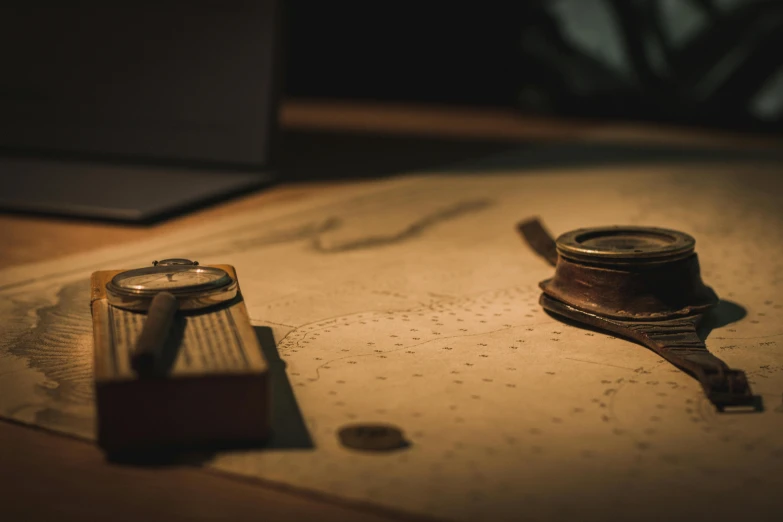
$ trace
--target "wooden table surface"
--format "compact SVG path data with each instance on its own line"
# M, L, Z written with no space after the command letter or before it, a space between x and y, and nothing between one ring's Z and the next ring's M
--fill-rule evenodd
M780 147L781 140L628 124L557 121L540 118L523 118L511 112L446 108L307 102L285 103L280 119L289 137L289 147L283 146L281 166L289 166L294 183L282 184L152 226L133 226L16 215L0 215L0 268L53 258L185 228L211 218L233 214L248 209L306 199L319 192L339 190L346 179L388 175L398 170L419 169L501 151L518 142L566 140L689 144L716 148L741 145L748 148ZM266 520L372 521L410 519L410 515L380 510L370 506L353 505L272 484L223 476L206 470L183 467L130 467L106 463L101 452L92 444L0 420L0 520L149 520ZM326 181L307 174L318 170Z

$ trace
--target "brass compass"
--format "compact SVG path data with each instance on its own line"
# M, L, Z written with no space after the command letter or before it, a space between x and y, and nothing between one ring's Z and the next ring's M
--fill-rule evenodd
M721 360L709 352L697 329L703 318L720 301L715 292L702 281L693 237L680 231L650 227L604 227L579 229L563 234L554 241L536 218L519 223L519 230L530 246L556 268L554 276L540 283L542 291L540 303L545 310L583 325L607 331L643 344L670 362L698 379L707 397L719 411L735 407L757 409L757 399L752 394L744 371L730 368Z

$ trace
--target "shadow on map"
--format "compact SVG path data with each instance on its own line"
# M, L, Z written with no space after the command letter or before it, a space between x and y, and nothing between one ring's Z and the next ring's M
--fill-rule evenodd
M302 415L286 372L286 364L280 357L272 329L265 326L254 327L261 349L269 367L271 402L271 421L272 433L268 442L264 447L268 449L311 449L315 447Z
M699 326L698 331L700 337L705 341L713 329L724 327L741 320L746 317L747 311L744 307L734 302L721 299L712 311L707 315Z

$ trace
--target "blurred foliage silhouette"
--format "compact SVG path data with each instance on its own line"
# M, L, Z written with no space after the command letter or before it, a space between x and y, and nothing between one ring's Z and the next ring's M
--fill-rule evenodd
M370 3L342 0L320 3L291 0L288 5L287 68L287 93L292 96L371 99L514 107L530 112L576 116L645 119L763 130L780 130L783 123L783 69L779 49L783 49L783 2L776 0L489 0L465 5L403 1Z
M588 1L560 0L540 3L539 12L522 28L521 57L523 76L519 92L519 106L528 110L549 110L595 116L606 115L679 121L686 120L698 123L773 129L783 124L783 64L779 50L783 48L783 2L695 0L594 0Z

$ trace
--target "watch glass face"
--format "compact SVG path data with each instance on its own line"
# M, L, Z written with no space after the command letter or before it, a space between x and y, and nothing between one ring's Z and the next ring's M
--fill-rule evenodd
M230 277L222 270L209 267L173 265L175 266L161 266L136 270L132 270L118 274L113 281L117 288L134 292L157 292L161 291L178 292L189 290L206 289L221 286L230 283Z

